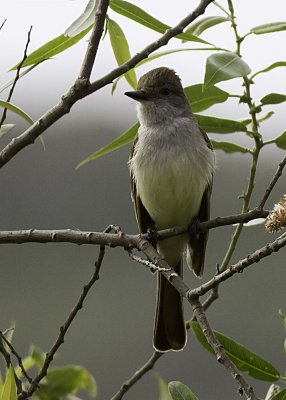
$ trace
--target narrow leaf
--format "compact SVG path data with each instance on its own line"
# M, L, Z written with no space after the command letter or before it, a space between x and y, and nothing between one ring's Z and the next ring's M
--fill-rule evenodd
M113 49L114 55L119 66L129 60L131 56L128 43L124 33L121 28L114 20L108 19L108 30L112 47ZM127 71L124 75L129 84L135 89L137 86L137 79L136 74L134 69L130 69L132 70Z
M110 0L110 8L114 11L146 27L162 34L166 32L166 30L170 29L170 26L160 21L149 14L139 7L127 1L121 0ZM209 43L189 33L182 33L178 35L177 34L176 38L181 39L188 41L200 42L201 43L209 44Z
M269 382L276 381L280 379L280 374L274 366L273 366L267 361L258 355L249 350L245 347L226 336L218 332L214 331L215 336L219 341L223 347L226 353L239 370L247 372L251 376L256 379ZM195 335L198 340L210 353L214 354L214 351L207 341L198 323L196 322L191 322L191 327Z
M248 228L251 227L263 224L265 223L265 218L258 218L254 219L248 222L243 224L243 226ZM237 226L240 224L238 223L234 223L236 224L232 224L232 226Z
M283 102L286 101L286 95L277 93L271 93L265 96L261 99L261 103L264 105L273 104L278 104Z
M76 169L80 168L83 165L102 156L107 154L124 146L131 142L134 138L137 132L139 127L139 123L135 123L137 124L132 125L128 130L114 140L112 142L98 150L83 160L77 165Z
M173 381L168 384L168 388L172 398L172 400L198 400L198 397L193 393L189 387L182 383L178 381Z
M250 153L250 151L246 148L240 146L233 143L227 142L220 142L212 140L212 144L214 149L218 150L222 150L226 153Z
M204 31L216 25L229 21L229 18L220 16L208 16L210 17L205 17L201 19L196 21L190 25L186 31L186 33L190 33L196 36L200 36Z
M4 124L6 125L2 125L0 129L0 139L2 138L11 130L17 125L14 124Z
M159 400L172 400L170 396L167 383L157 374L156 373L157 380L158 378L159 390Z
M242 123L241 122L227 119L224 119L208 116L203 115L195 114L195 116L198 122L199 126L207 132L218 133L225 133L242 132L246 132L247 130L246 126Z
M284 21L280 22L274 22L261 25L255 27L250 30L250 32L258 35L261 34L273 33L274 32L282 31L286 30L286 22Z
M259 117L258 122L262 122L272 117L275 113L274 111L269 111L269 112L260 118Z
M11 111L17 114L21 117L27 121L31 124L35 123L34 122L32 118L25 112L23 110L16 106L11 103L1 100L0 101L0 107L6 108Z
M271 384L266 394L265 399L266 400L272 400L273 396L279 393L281 389L279 385L273 384Z
M74 37L79 34L84 30L89 27L94 23L95 15L95 14L97 7L98 0L89 0L89 1L83 13L68 27L64 33L64 35L70 38Z
M17 400L17 391L14 373L13 368L10 366L7 373L3 389L2 394L0 400Z
M197 84L185 88L184 91L191 105L193 112L199 112L209 108L215 104L224 102L228 99L229 95L228 93L215 86L212 86L204 90L203 84Z
M258 75L262 73L265 73L270 71L276 68L282 67L286 67L286 62L282 61L277 61L279 62L276 62L272 64L264 69L258 71L251 76L251 78L253 78Z
M282 389L281 391L272 397L271 396L271 400L286 400L286 389Z
M235 54L230 52L223 52L219 53L213 54L207 58L204 82L205 88L215 84L215 83L231 79L238 77L244 77L248 75L251 71L249 66L239 57Z
M90 26L77 35L71 38L68 37L63 34L57 37L46 43L33 52L27 57L22 65L22 68L32 65L38 64L64 51L74 45L79 41L91 30L92 26ZM9 70L13 70L17 69L18 64L13 67Z
M274 142L277 146L278 147L282 149L286 149L286 131L284 131L280 136L276 138Z

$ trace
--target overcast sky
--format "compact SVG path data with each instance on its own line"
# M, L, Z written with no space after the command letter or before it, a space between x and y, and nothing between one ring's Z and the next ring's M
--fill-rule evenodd
M21 59L29 27L33 25L32 39L29 49L34 50L47 41L63 33L68 26L79 16L87 4L87 0L58 0L50 1L1 0L1 19L8 18L6 23L0 34L1 58L0 83L4 83L13 76L5 71ZM34 119L56 102L69 87L79 70L86 45L86 40L82 40L78 45L38 67L38 69L24 79L19 86L15 98L21 107L31 112ZM256 36L250 35L242 45L242 55L254 71L265 67L273 62L286 59L285 32ZM285 0L275 0L270 3L257 0L241 0L234 2L240 34L246 33L251 27L269 22L282 20L286 14ZM204 63L207 56L207 52L184 52L148 63L138 69L138 76L156 66L166 65L175 68L182 78L185 86L203 81ZM136 0L133 2L164 22L173 25L195 6L196 2L183 0L167 3L163 0L151 1ZM128 39L132 55L158 36L157 33L140 26L110 11L109 15L121 25ZM257 78L253 92L257 99L270 92L286 92L286 68L281 68ZM132 112L135 118L134 104L128 99L122 100L122 94L128 85L122 81L114 98L110 99L109 87L97 95L100 100L97 104L98 109L107 102L115 111L115 115L128 117ZM107 36L100 48L99 54L94 69L93 77L99 77L116 65ZM206 32L202 37L217 45L234 49L235 43L227 24L222 24ZM243 105L238 111L237 102L217 106L211 111L217 115L228 117L244 117L246 111ZM235 93L240 93L240 79L229 82L221 83L219 86ZM221 11L211 4L207 10L207 15L221 15ZM171 49L182 46L180 41L173 39L167 48ZM185 43L184 47L195 47L193 43ZM284 104L278 108L284 110ZM226 1L220 2L225 6Z

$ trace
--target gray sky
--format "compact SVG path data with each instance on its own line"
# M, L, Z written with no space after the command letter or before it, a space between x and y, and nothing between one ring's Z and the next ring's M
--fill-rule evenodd
M8 19L0 35L0 45L3 49L1 62L0 83L6 82L12 75L5 72L22 57L23 49L29 27L33 25L32 39L29 50L32 51L47 41L61 34L77 17L83 10L87 2L83 0L37 1L14 0L2 1L1 10L2 17ZM21 82L14 100L20 106L28 111L35 118L58 100L59 96L67 90L78 72L87 42L83 40L77 45L63 54L58 55L52 60L46 62ZM243 44L242 51L245 60L254 71L265 67L273 62L286 59L285 32L256 36L250 35ZM241 0L234 2L240 34L246 33L251 27L269 22L282 20L286 12L285 0L274 0L271 4L257 0ZM204 63L208 52L184 52L160 59L142 66L138 70L138 76L155 66L166 65L177 70L185 85L202 82L204 74ZM160 0L155 2L139 0L133 2L159 19L171 25L179 21L196 3L181 0L166 6L166 1ZM129 41L132 55L158 36L157 33L140 26L110 11L109 16L120 23ZM109 95L109 88L104 89L95 101L97 109L107 105L114 110L116 118L135 116L133 104L126 98L122 99L122 93L128 85L122 80L112 100ZM281 68L257 78L252 92L257 100L269 92L286 92L285 68ZM227 24L222 24L206 32L202 37L219 46L234 49L235 42ZM92 77L99 77L114 67L115 62L107 36L101 46ZM238 107L237 100L232 101L215 107L207 112L230 118L245 117L246 110L244 106ZM219 86L233 93L240 93L240 79L221 83ZM222 13L215 6L209 5L206 15L219 15ZM180 41L173 39L166 48L172 49L181 47ZM197 46L191 43L184 43L185 48ZM277 109L282 111L281 116L283 116L284 104ZM221 2L224 6L226 1Z

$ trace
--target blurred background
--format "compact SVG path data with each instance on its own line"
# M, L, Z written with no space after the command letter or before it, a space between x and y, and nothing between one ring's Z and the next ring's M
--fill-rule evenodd
M45 152L39 140L23 150L1 170L1 203L0 212L1 230L70 228L84 230L102 231L109 223L121 226L124 232L137 233L137 228L130 198L128 163L129 146L75 170L76 165L87 156L115 138L137 120L134 102L122 94L129 88L122 78L113 97L109 86L78 102L68 114L43 134L46 146ZM100 277L67 335L55 365L76 364L83 365L94 375L98 385L98 399L109 399L119 388L151 355L156 279L147 269L131 261L122 249L107 249ZM95 246L79 246L68 244L1 245L1 277L0 282L1 330L8 328L16 320L16 330L13 343L20 354L26 355L32 343L47 351L55 340L58 331L92 273L98 250ZM285 252L283 250L224 283L220 290L220 297L207 313L213 328L228 335L270 361L283 373L285 368L284 340L285 334L278 308L286 310L285 281ZM1 62L0 86L14 77L13 73L7 71L22 58L29 28L33 24L30 52L49 40L63 33L85 8L86 0L51 0L47 1L1 0L1 21L8 19L0 33ZM191 334L185 352L165 354L150 372L126 394L125 399L158 399L157 371L166 381L179 380L190 386L200 399L218 400L235 398L235 384L229 374L203 349ZM72 84L80 69L87 42L86 37L74 47L39 66L19 82L12 101L36 119L56 103ZM249 155L228 155L217 151L217 162L212 201L212 217L238 213L243 202L238 198L246 186L250 160ZM254 72L286 58L285 32L259 36L250 35L242 45L242 56ZM254 26L283 19L286 11L284 0L275 0L270 4L259 1L234 0L239 32L243 34ZM178 53L146 64L137 69L138 76L155 67L164 65L176 69L185 86L203 82L205 61L209 52ZM137 5L167 24L174 25L196 6L197 2L181 0L174 2L133 0ZM262 151L251 205L255 206L262 196L284 153L273 145ZM220 263L228 246L233 227L211 230L203 281L215 274L215 263ZM126 34L132 55L158 37L157 33L140 26L110 11L110 16L120 24ZM258 76L252 88L255 101L271 92L286 93L286 69L279 68L268 73ZM273 239L261 225L244 231L233 258L233 263ZM92 78L99 78L117 65L107 35L100 47ZM246 107L233 99L213 107L205 114L234 119L248 118ZM285 131L285 103L275 106L275 116L261 126L262 135L269 140ZM235 49L234 36L226 23L207 31L202 37L218 46ZM2 147L28 127L26 123L9 112L7 122L18 124L10 136L1 141ZM229 135L211 135L214 139L231 141L250 146L250 140L241 133ZM285 176L281 177L267 204L268 209L285 193ZM237 79L217 85L234 94L242 94L241 79ZM269 384L249 379L259 397L265 395ZM201 283L187 271L184 278L193 287ZM205 15L222 15L217 7L210 5ZM179 48L182 44L174 39L164 49ZM186 303L186 319L192 315ZM189 42L184 47L197 47ZM1 99L6 99L6 93L1 93Z

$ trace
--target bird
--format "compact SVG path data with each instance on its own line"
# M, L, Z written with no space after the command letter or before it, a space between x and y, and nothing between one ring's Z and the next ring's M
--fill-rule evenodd
M210 141L207 135L199 126L186 96L180 79L175 71L167 67L159 67L147 72L139 79L137 90L128 91L124 94L137 102L137 113L140 126L130 150L129 164L131 183L131 193L138 225L141 233L170 228L187 224L197 220L201 222L208 220L210 215L210 202L215 164L215 155ZM180 351L185 347L187 339L182 298L178 292L161 273L157 272L158 276L156 306L153 337L153 347L157 352ZM195 275L202 277L208 233L196 231L158 241L155 245L159 254L180 277L182 277L183 254L186 250L186 262Z

